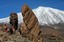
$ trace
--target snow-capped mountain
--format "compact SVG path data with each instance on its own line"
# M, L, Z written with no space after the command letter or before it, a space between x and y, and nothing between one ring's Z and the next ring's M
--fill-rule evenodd
M38 20L41 25L46 24L53 24L64 23L64 11L63 11L56 9L48 7L43 7L41 6L35 9L33 9L33 11L38 19Z
M0 19L0 23L9 23L9 17L4 18Z
M37 8L32 10L35 14L38 19L39 23L42 25L57 24L60 23L64 23L64 11L63 11L56 9L53 8L40 6L40 7ZM0 19L0 23L9 23L9 17L5 18ZM23 22L23 18L21 13L18 13L18 19L19 23Z

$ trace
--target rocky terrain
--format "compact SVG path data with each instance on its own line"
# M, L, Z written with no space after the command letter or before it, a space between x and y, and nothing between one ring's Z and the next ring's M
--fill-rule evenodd
M42 27L42 32L43 36L42 39L43 37L43 42L64 42L64 31L57 30L52 28L52 29L49 27L44 28L46 27ZM24 37L21 36L23 35L20 35L20 34L17 30L15 34L10 34L1 30L0 31L0 42L31 42L31 41ZM57 32L58 32L58 33L57 34Z
M11 34L1 31L0 32L0 42L30 42L27 38L23 38L22 35L20 35L16 30L16 33L11 35Z
M43 32L42 31L43 37L43 42L64 42L64 31L56 29L55 29L52 27L44 26L41 28Z

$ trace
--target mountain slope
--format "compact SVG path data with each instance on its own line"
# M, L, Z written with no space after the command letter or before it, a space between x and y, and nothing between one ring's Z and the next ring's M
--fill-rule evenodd
M64 11L63 11L56 9L48 7L43 7L41 6L37 8L32 10L35 14L38 19L39 23L42 25L57 24L60 23L64 23ZM0 18L0 23L3 23L1 22L5 23L9 23L9 17L1 19ZM18 17L19 23L23 22L23 19L21 18L23 18L21 13L18 13Z
M63 17L64 19L64 11L58 10L59 9L55 9L48 7L38 7L37 9L33 9L35 10L33 11L38 18L38 19L40 23L40 24L44 25L42 24L57 24L62 22L63 24L64 20Z
M0 23L9 23L9 17L4 18L0 19Z

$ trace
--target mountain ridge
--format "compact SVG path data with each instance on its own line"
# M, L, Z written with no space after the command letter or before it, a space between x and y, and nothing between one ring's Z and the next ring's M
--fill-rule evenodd
M64 15L64 11L52 8L48 7L39 6L38 8L32 10L35 14L38 19L39 23L42 25L57 24L60 23L64 23L64 19L63 21ZM5 23L9 23L9 17L4 18L0 19L0 23L3 23L1 22ZM21 13L19 12L20 13L16 13L18 14L18 18L19 22L17 23L22 23L23 22L23 18Z

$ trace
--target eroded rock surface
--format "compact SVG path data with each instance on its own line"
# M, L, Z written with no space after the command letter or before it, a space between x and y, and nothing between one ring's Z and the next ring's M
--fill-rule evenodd
M12 12L11 11L10 18L10 23L13 27L16 31L18 28L18 17L16 13Z
M26 5L25 4L22 8L22 12L23 20L23 24L21 26L22 35L25 37L26 37L30 40L34 42L38 42L42 42L42 34L41 27L39 25L37 17L36 17L30 8ZM39 40L40 40L41 41L39 41Z

